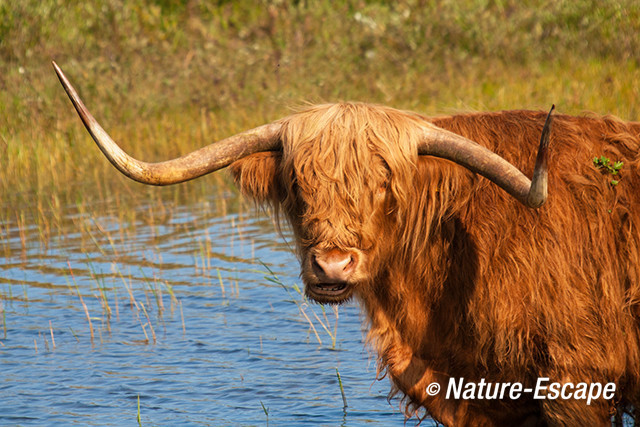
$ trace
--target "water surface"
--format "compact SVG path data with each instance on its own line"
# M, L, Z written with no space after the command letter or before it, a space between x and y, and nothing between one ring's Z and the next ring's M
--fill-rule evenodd
M376 381L375 355L365 347L360 310L354 302L340 307L336 334L333 310L305 302L295 288L300 286L298 262L266 214L250 209L232 193L223 193L209 199L191 203L146 201L144 197L133 198L133 214L123 214L108 199L97 204L64 206L55 213L41 215L24 209L1 225L0 234L0 425L137 425L138 399L142 425L354 425L405 425L397 398L388 403L389 380ZM335 369L340 373L348 405L345 409ZM326 331L313 313L325 323L331 333Z

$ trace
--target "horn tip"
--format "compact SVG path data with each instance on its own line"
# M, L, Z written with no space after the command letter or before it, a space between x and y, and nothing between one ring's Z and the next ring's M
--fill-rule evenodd
M55 61L56 60L52 60L52 65L56 74L61 81L65 80L65 76L62 70Z

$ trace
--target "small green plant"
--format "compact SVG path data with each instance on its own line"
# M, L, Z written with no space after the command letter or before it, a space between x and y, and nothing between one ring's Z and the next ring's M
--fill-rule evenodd
M336 374L338 381L342 398L343 402L343 409L345 409L348 407L346 397L343 386L340 374L337 367L336 368Z
M617 175L622 168L624 163L621 161L612 162L610 159L604 156L594 157L593 162L595 167L600 170L613 176ZM614 186L618 185L619 180L613 179L609 182Z
M320 346L324 345L313 322L307 314L306 309L309 308L314 317L330 337L332 344L330 348L334 350L336 349L337 337L337 332L339 316L339 310L337 305L332 306L335 321L332 332L327 313L323 305L320 306L322 311L322 318L309 306L307 298L304 293L297 284L294 283L292 287L302 299L302 301L298 301L293 295L290 290L269 267L268 265L260 261L263 267L271 274L263 277L270 282L278 285L284 288L298 308L300 312L307 321L317 340Z
M266 421L268 427L269 421L269 410L264 404L261 400L260 403L262 407L263 411L264 412L266 416Z

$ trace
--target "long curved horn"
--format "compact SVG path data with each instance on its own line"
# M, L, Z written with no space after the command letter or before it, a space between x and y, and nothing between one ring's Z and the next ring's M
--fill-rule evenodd
M547 166L549 138L552 121L552 114L556 106L552 106L546 119L542 132L532 180L531 181L513 165L498 155L486 148L464 137L432 125L424 128L424 135L418 146L418 152L422 155L430 155L447 159L455 162L487 178L502 188L524 205L533 208L540 207L547 199L547 183L548 179Z
M53 66L61 83L88 131L100 149L113 165L123 174L136 181L147 184L156 185L166 185L178 183L193 179L225 167L239 159L257 152L268 151L275 151L281 149L281 143L279 137L281 125L277 123L267 124L227 138L175 159L157 163L148 163L137 160L129 156L115 143L94 118L85 106L75 90L54 60Z

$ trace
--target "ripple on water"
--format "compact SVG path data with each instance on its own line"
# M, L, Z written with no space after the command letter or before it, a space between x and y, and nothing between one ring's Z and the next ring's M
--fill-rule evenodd
M90 217L70 209L59 234L52 236L45 248L40 240L37 226L30 224L21 231L10 223L0 256L0 302L4 316L0 328L0 425L135 425L139 397L142 422L147 425L257 425L268 421L274 425L405 425L396 400L387 403L388 381L375 382L375 358L365 349L358 306L340 306L335 352L329 335L315 319L314 323L321 345L298 308L303 299L292 286L299 281L298 261L274 229L271 220L254 212L217 214L211 202L171 207L171 214L153 223L118 221L115 213L104 207L102 216ZM339 368L349 406L344 410L335 368ZM320 306L311 304L305 307L308 317L323 316ZM288 289L264 277L270 276L264 262ZM326 314L333 332L334 314L329 307ZM95 335L92 341L87 312ZM152 208L140 205L140 213Z

